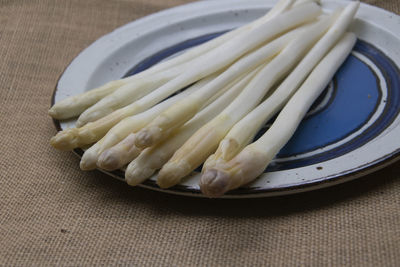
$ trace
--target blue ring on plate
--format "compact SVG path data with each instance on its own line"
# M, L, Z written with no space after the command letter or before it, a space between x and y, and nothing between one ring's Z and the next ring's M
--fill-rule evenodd
M373 62L383 75L387 85L387 100L380 116L361 134L343 144L326 151L302 158L302 154L313 151L317 151L324 147L337 143L362 128L373 116L382 100L382 90L378 76L371 68L359 59L352 55L345 62L334 77L334 92L324 108L303 120L293 137L277 156L278 160L291 156L291 160L276 161L267 168L265 172L278 171L302 167L320 163L341 156L362 146L380 134L393 122L400 110L400 73L396 65L385 55L375 47L359 39L353 51L359 52ZM147 58L132 68L124 77L138 73L181 51L203 43L217 37L226 32L220 32L194 38L165 49ZM312 139L313 128L323 124L333 113L335 119L342 119L343 123L327 123L326 126L335 125L336 129L329 129L320 132L325 136L316 135ZM346 99L353 99L368 91L368 98L358 103L361 110L346 102ZM362 89L354 85L354 77L361 85ZM256 138L262 135L266 128L257 133ZM324 93L315 102L323 101ZM343 102L339 109L337 105L339 100ZM352 121L343 122L351 117ZM361 91L366 86L366 92Z
M396 65L387 57L383 53L373 46L363 41L359 40L353 50L358 52L370 59L374 65L378 68L384 77L387 87L387 99L381 99L381 94L384 89L379 86L380 82L377 75L368 67L371 73L375 75L376 81L375 87L377 90L376 103L375 107L370 110L370 115L363 121L367 122L373 116L380 101L384 102L384 108L380 116L366 129L359 135L345 143L328 151L306 158L279 163L269 167L266 171L273 171L296 168L319 163L341 156L360 147L376 137L384 131L393 121L399 113L400 109L400 73ZM349 61L354 61L355 57L351 55L342 66L335 77L336 82L349 66ZM363 123L348 133L348 135L344 135L343 139L361 128ZM349 88L342 88L339 83L339 92ZM326 146L335 142L327 142ZM358 82L365 82L359 79ZM351 67L348 69L355 71ZM316 150L322 147L313 149ZM341 139L335 141L337 142L341 140Z

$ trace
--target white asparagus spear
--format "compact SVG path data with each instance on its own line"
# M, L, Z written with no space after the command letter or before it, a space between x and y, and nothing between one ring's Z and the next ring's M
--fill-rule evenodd
M245 147L240 153L227 163L219 164L208 170L202 175L200 182L200 186L203 193L210 197L218 197L222 195L226 192L244 185L256 179L265 169L278 152L290 139L308 110L312 104L329 83L335 73L350 53L356 41L356 36L352 33L346 33L336 46L328 53L312 72L303 84L286 105L280 113L275 121L267 132L255 142Z
M81 127L89 122L95 121L113 112L114 111L130 104L158 88L167 82L175 78L191 65L183 64L176 67L156 73L150 77L138 80L135 82L126 84L117 89L116 91L106 96L95 104L84 111L79 117L76 123L76 127Z
M83 170L91 170L96 168L96 163L100 154L105 150L113 146L122 140L130 134L139 130L147 124L159 114L175 103L193 93L214 79L219 74L215 74L200 81L184 91L164 101L141 113L126 118L122 120L109 130L105 136L84 152L80 164L80 168Z
M311 46L315 36L321 35L325 31L329 25L329 19L323 19L317 23L306 32L289 43L281 53L277 56L265 67L259 72L237 98L222 112L215 118L200 129L183 145L163 167L158 174L159 183L170 186L177 184L184 177L206 160L208 156L214 152L220 141L226 134L234 124L242 118L258 104L271 87L289 71L290 71Z
M105 135L110 128L123 119L143 111L149 108L180 89L229 65L244 54L284 32L313 19L321 13L321 9L317 5L313 4L305 4L279 15L257 28L232 39L213 50L201 56L195 60L191 69L135 102L108 115L94 122L89 123L80 128L65 129L52 138L50 142L53 147L62 150L69 150L95 142ZM213 62L213 64L208 63Z
M175 60L168 60L152 67L144 71L129 77L111 81L99 87L77 95L66 98L56 103L50 108L48 112L51 117L61 120L68 119L78 116L87 109L95 104L105 97L108 96L126 85L134 85L137 83L141 84L145 82L150 82L153 75L166 70L180 64L175 64Z
M219 162L229 161L249 143L250 143L258 131L275 113L279 111L295 92L316 65L337 42L343 35L355 16L359 3L353 2L348 5L338 16L334 23L327 32L314 46L298 65L274 92L274 93L233 127L221 142L215 154L211 155L207 160L203 166L203 171L211 167Z
M140 82L141 80L151 78L152 75L180 65L193 59L200 55L205 53L218 46L237 35L256 27L288 9L293 4L294 0L280 0L266 15L247 25L241 27L194 48L178 56L156 65L140 73L130 77L109 82L104 85L81 94L69 97L63 100L58 102L50 108L49 115L56 119L62 120L72 118L77 116L106 96L112 93L120 87L126 84Z
M150 164L150 166L155 166L152 158L156 157L158 164L163 157L166 162L173 153L190 135L204 124L215 116L229 104L241 91L255 74L255 70L253 72L244 77L233 82L224 89L225 93L198 113L194 118L182 127L174 131L172 135L158 145L142 153L148 156L141 155L142 160L139 162L144 163L143 160ZM139 150L134 144L135 134L132 134L116 145L103 152L100 156L97 162L98 167L108 170L112 170L120 168L135 159ZM138 174L139 169L131 167L126 170L126 175L132 178L133 177ZM140 168L148 165L145 164L141 166L135 165Z
M286 34L269 43L249 54L244 56L232 65L218 77L200 90L175 104L159 115L148 125L136 134L135 143L137 147L149 147L155 144L160 140L163 139L166 133L181 126L193 117L201 107L204 102L216 92L228 84L241 75L252 70L264 62L268 61L281 51L291 40L300 33L303 27L299 28Z
M143 153L142 149L136 147L134 144L136 136L136 133L130 133L127 137L117 144L107 149L102 153L99 156L96 164L98 168L110 171L116 170L121 168L125 165L133 160L142 153Z
M48 113L52 118L60 120L70 119L79 115L86 109L104 97L108 95L124 84L125 84L125 81L119 80L114 80L116 81L111 81L95 89L93 89L83 93L66 98L56 103L49 109Z

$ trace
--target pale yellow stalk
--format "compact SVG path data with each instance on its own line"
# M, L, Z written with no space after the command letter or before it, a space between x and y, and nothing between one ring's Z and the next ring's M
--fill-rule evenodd
M117 144L105 150L98 158L97 163L97 167L106 170L111 171L119 169L136 158L142 151L142 149L138 148L134 145L135 139L135 133L130 133L127 137Z

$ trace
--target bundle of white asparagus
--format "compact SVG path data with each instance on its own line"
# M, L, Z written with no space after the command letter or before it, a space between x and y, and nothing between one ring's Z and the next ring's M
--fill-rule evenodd
M209 197L218 197L230 190L246 185L263 173L270 162L289 140L312 104L325 88L353 48L357 37L348 31L360 3L354 2L329 14L322 11L318 0L279 0L277 4L264 16L249 24L234 30L130 77L110 82L100 87L56 103L48 112L53 118L61 120L79 116L76 127L63 130L51 139L51 146L61 150L70 150L91 145L84 153L80 165L82 170L102 169L113 170L124 168L127 183L133 186L141 183L157 173L157 184L162 188L168 188L178 184L203 163L202 175L199 184L202 192ZM256 133L278 112L278 116L263 136L253 142ZM174 94L186 86L191 86L179 94Z

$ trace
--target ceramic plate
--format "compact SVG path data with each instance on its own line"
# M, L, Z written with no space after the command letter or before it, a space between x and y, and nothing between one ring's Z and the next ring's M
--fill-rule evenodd
M400 17L381 9L361 3L357 18L351 27L359 39L351 55L337 73L331 83L313 106L293 137L259 179L245 187L231 192L224 197L228 198L238 198L261 197L296 193L330 186L354 179L388 165L400 157L400 71ZM249 22L263 15L276 2L271 0L220 0L197 2L163 11L132 22L104 36L92 44L76 57L61 76L54 94L53 102L99 86L106 82L139 72L179 52L207 41L229 30ZM180 184L168 190L158 189L154 177L140 186L169 193L202 197L198 185L199 173L195 172ZM329 11L344 5L349 1L324 1L323 8ZM55 121L58 130L74 126L74 121L62 122ZM123 180L123 171L107 173L116 178ZM75 150L78 155L82 155L82 150Z

